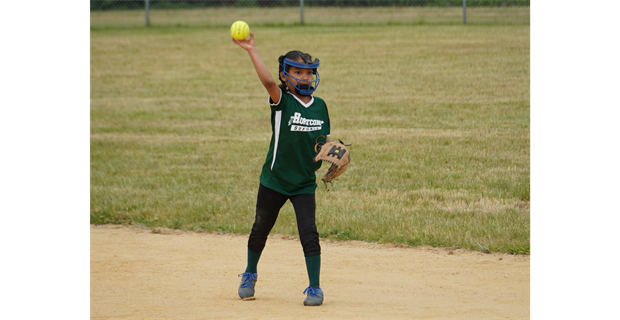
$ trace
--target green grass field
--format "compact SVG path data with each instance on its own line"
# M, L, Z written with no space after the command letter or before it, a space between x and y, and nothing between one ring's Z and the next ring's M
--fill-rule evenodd
M529 25L467 25L277 26L251 26L262 58L275 75L278 56L294 49L306 51L321 59L321 83L315 95L325 98L330 111L333 137L352 144L352 165L328 192L321 183L317 191L317 225L322 238L341 240L356 240L417 246L426 245L497 252L530 253L530 151L529 114L530 110ZM248 234L251 228L260 174L270 139L270 116L266 92L259 81L246 52L231 42L227 26L204 27L91 28L91 150L91 224L116 223L206 231ZM292 206L287 202L272 233L296 236L297 232Z

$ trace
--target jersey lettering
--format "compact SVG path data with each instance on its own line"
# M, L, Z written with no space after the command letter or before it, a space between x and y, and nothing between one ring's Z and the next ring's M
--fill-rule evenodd
M325 121L313 119L308 119L301 117L301 113L295 112L293 116L290 117L288 124L291 128L290 132L291 131L298 131L305 132L314 131L318 131L322 129L322 125ZM295 123L297 125L291 125Z

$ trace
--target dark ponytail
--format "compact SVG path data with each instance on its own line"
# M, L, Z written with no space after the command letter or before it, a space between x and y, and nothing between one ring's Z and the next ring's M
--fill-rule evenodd
M289 91L288 87L285 82L281 79L280 74L284 71L283 64L285 57L285 55L283 55L278 58L279 65L278 78L279 79L281 83L279 86L283 93L287 93Z

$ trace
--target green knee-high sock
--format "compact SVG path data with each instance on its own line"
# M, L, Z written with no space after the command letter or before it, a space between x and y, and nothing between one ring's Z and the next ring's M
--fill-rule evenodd
M315 255L313 256L305 257L306 264L309 280L309 286L311 287L320 286L320 275L321 259L321 255Z
M257 273L257 265L261 256L262 252L257 253L252 251L248 249L247 254L247 266L245 272L248 273Z

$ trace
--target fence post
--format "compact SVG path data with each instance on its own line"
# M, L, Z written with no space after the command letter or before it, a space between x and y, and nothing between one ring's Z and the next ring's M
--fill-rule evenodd
M466 0L463 0L463 24L466 25Z
M300 22L302 26L304 23L304 0L300 0Z
M146 27L148 27L150 26L149 15L150 17L149 8L149 0L145 0L145 11Z

